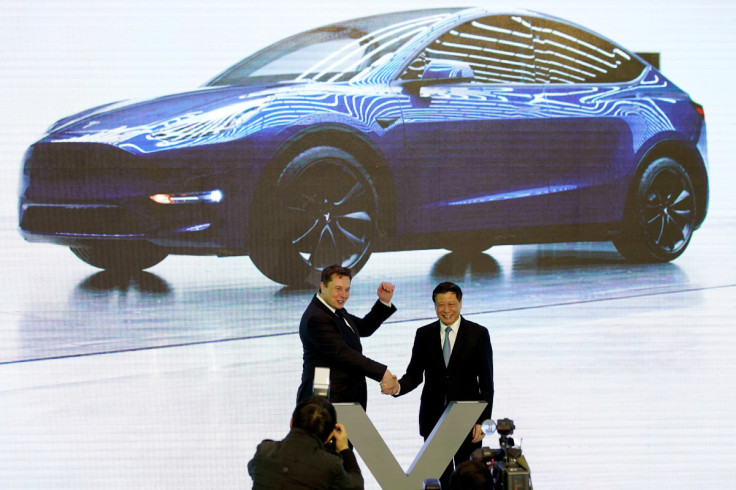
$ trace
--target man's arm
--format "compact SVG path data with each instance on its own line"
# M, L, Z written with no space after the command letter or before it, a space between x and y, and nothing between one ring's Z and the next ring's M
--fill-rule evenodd
M377 292L380 301L390 307L395 287L394 285L388 282L382 282L379 286Z
M398 384L397 377L394 375L387 369L380 383L381 389L381 393L384 394L396 395L400 389L400 385Z
M335 486L330 486L330 488L359 489L364 489L364 480L362 476L360 468L352 449L347 449L340 452L339 455L342 459L342 467L344 475L338 476Z
M379 382L385 374L387 366L371 359L347 345L338 329L337 319L330 319L322 315L316 315L309 319L306 329L306 335L309 341L321 354L329 359L332 367L347 368L361 372L366 376Z
M425 347L421 338L421 328L416 332L410 361L405 374L398 381L400 391L394 396L400 396L408 393L415 389L418 385L422 383L425 369L424 366L424 360L426 355L423 351Z
M478 377L480 392L482 397L488 404L478 420L478 424L481 424L483 420L491 418L494 393L493 368L493 355L489 332L485 327L480 326L479 351L478 359L479 365L479 373Z
M268 454L274 444L274 441L266 439L259 443L256 449L256 451L252 459L248 462L247 467L249 474L254 483L268 477L268 467L263 464L264 457L263 454Z
M392 299L394 291L394 285L388 282L382 282L379 286L377 292L378 299L368 314L362 318L349 314L350 322L357 330L360 337L367 337L373 334L387 318L391 316L397 309L392 303Z
M395 305L388 306L378 299L365 317L360 318L348 313L351 325L355 326L360 337L367 337L371 335L381 326L383 322L391 316L397 309Z
M477 357L479 364L478 379L481 396L488 404L481 414L473 428L472 433L472 443L480 442L484 436L481 423L485 420L491 418L494 393L493 372L493 363L492 348L488 331L485 327L478 325L480 334L478 345L479 353Z
M342 424L337 423L333 432L336 449L342 460L342 464L337 468L329 485L329 488L342 489L363 489L364 485L364 480L362 476L361 471L352 449L349 446L347 432Z

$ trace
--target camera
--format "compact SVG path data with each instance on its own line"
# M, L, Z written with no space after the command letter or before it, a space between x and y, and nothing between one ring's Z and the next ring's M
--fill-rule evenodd
M439 479L433 478L429 478L424 480L423 485L423 490L442 490L442 488Z
M476 450L471 454L471 459L485 463L488 467L492 477L494 490L532 490L530 469L520 447L515 447L512 435L515 428L513 420L507 418L503 418L494 423L492 420L487 420L482 423L483 432L488 435L498 431L499 437L499 449L492 449L488 447L483 447Z

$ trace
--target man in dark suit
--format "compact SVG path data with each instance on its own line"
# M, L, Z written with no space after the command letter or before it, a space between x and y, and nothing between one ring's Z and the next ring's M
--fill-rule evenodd
M364 484L362 475L352 450L349 446L345 427L337 423L336 412L331 403L322 397L314 397L298 404L293 413L290 426L291 430L282 441L265 440L260 443L253 458L248 464L248 470L253 482L254 490L278 488L301 489L362 489ZM328 450L325 445L333 438L335 443L335 451Z
M397 308L391 304L394 288L392 283L382 282L377 291L378 299L368 314L362 318L349 314L344 307L350 292L351 273L350 269L335 265L325 268L322 272L319 293L315 295L302 317L299 330L303 348L303 365L302 382L297 394L297 401L312 397L315 367L330 368L330 402L358 402L365 410L367 401L366 377L379 381L386 387L396 389L396 380L386 366L363 355L360 337L367 337L374 333L380 326Z
M468 460L473 450L480 447L484 435L481 429L482 421L491 417L494 392L492 349L488 329L459 316L462 306L462 290L454 283L442 282L434 290L432 295L438 320L417 330L410 360L406 373L399 381L398 393L393 393L387 387L382 390L385 394L403 395L410 392L420 384L426 376L422 393L419 414L420 435L427 439L450 401L486 401L488 405L453 458L455 464ZM454 469L452 461L440 479L443 488L449 488L449 477Z

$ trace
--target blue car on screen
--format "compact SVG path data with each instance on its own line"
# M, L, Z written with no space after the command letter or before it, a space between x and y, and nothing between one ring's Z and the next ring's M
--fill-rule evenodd
M392 13L339 22L289 37L244 59L199 89L145 101L112 103L59 120L25 155L19 204L19 229L26 240L66 245L82 260L98 268L129 273L151 267L170 254L247 255L264 275L282 284L313 283L324 266L338 263L358 271L375 251L443 248L460 253L478 253L494 245L576 241L612 241L623 256L634 261L665 262L681 255L705 217L709 205L704 110L646 59L583 27L544 14L523 11L505 12L480 9L430 9Z

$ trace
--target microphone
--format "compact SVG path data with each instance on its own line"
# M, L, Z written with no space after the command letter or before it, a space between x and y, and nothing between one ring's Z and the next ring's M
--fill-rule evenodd
M315 367L313 383L313 395L317 396L321 396L329 399L330 389L330 382L329 377L330 373L330 369L325 367Z

